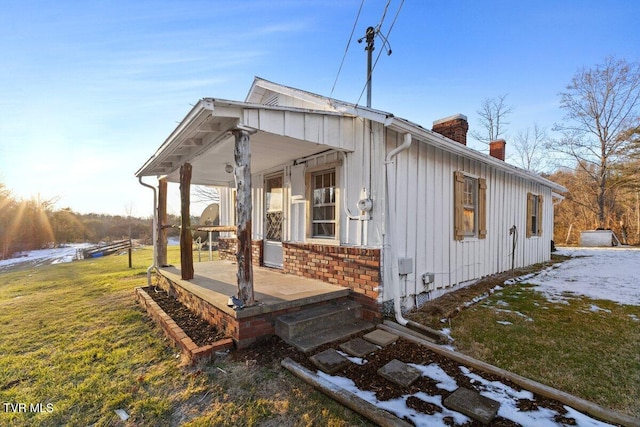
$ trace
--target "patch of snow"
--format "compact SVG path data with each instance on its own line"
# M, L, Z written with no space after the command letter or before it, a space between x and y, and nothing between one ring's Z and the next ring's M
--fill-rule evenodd
M405 418L410 420L417 426L433 426L438 427L450 425L444 419L450 416L458 426L471 421L467 416L444 407L441 395L430 395L424 392L404 395L398 398L380 402L376 397L375 392L360 390L351 379L327 374L321 371L317 371L318 376L378 407L394 414L401 419ZM560 415L557 411L543 407L530 411L519 411L517 404L519 399L533 400L534 396L532 392L525 390L517 390L499 381L489 381L464 366L459 366L460 371L476 386L482 395L501 403L498 415L525 426L557 427L563 424L554 421L555 416ZM409 364L421 371L423 375L438 381L438 387L450 391L457 389L457 382L436 364L432 363L428 366ZM596 420L567 406L563 406L567 412L564 416L568 418L573 418L578 426L601 427L611 425ZM407 407L407 399L412 396L424 401L439 406L443 411L429 415Z
M534 319L530 317L525 315L522 313L518 311L503 309L495 309L496 312L509 313L511 313L523 318L527 321L533 321Z
M337 350L337 354L338 353L357 365L363 365L367 363L367 360L363 358L351 356L344 352L339 350Z
M439 331L443 334L448 338L448 343L452 343L456 340L451 336L451 329L449 328L444 328ZM445 345L440 345L440 347L453 351L455 351L455 347L453 345L449 344L443 344ZM444 319L447 320L449 319Z
M605 309L601 308L594 304L591 304L589 310L589 311L593 312L597 312L602 311L607 313L611 313L612 311L608 309Z
M509 279L504 282L505 285L511 285L525 281L535 276L537 274L535 273L530 273L525 275L516 277L516 278Z
M443 427L447 426L444 419L452 416L456 424L463 424L471 421L468 417L455 411L451 411L443 406L441 396L431 396L423 392L419 392L412 395L405 395L398 398L385 401L379 401L376 397L374 392L370 391L365 391L358 389L354 382L347 378L329 375L321 371L317 371L319 376L348 391L368 402L378 407L394 414L401 419L406 417L412 421L416 426L425 427L432 426L439 427ZM444 410L430 415L411 409L406 404L406 399L412 396L414 396L420 399L439 406Z
M563 248L557 252L562 255L577 257L545 269L534 277L527 279L527 283L537 286L537 290L543 293L548 300L554 302L564 302L573 295L585 296L589 298L608 300L629 305L640 305L640 283L637 279L640 272L640 249L636 248Z
M437 382L436 387L445 390L452 392L458 388L457 382L450 376L437 364L433 363L427 366L409 363L409 365L421 371L422 375L428 377Z
M56 264L70 262L74 260L76 256L77 250L91 246L91 244L86 244L70 244L63 247L48 249L34 250L21 253L18 257L4 260L0 260L0 271L7 270L10 268L25 264L29 264L35 266L35 267L48 264Z
M559 414L555 411L544 407L540 407L536 410L530 411L520 411L517 405L519 399L533 400L533 393L526 390L519 391L498 381L490 381L472 372L464 366L460 366L460 370L481 390L479 394L499 402L500 404L498 415L525 426L555 427L562 424L555 421L554 417ZM600 422L567 406L563 406L568 412L565 416L576 420L578 426L594 426L592 427L610 426L610 424Z
M640 318L634 314L630 314L628 315L632 320L636 321L640 321Z
M439 331L446 336L451 342L455 341L453 337L451 335L451 329L449 328L444 328Z
M506 321L497 321L498 324L507 325L512 325L512 322Z
M595 427L608 426L612 425L594 419L578 411L571 407L564 405L564 407L567 412L564 416L568 418L572 418L576 420L576 425L582 427Z

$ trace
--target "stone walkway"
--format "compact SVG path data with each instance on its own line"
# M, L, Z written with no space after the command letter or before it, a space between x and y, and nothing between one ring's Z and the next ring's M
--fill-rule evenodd
M475 391L466 388L460 387L443 401L444 406L451 410L459 412L484 424L491 422L497 415L500 406L499 402L480 395ZM377 329L360 338L356 338L340 345L340 349L345 353L355 357L363 358L381 348L393 344L400 336L381 330ZM394 359L376 371L378 375L402 387L408 387L421 377L421 372L417 369L396 359ZM349 359L334 349L329 349L310 357L311 362L319 369L331 376L352 363Z

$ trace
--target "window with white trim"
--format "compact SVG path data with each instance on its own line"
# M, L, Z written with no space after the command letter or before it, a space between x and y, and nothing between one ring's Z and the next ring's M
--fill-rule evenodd
M311 238L317 238L336 239L336 174L335 169L311 173Z

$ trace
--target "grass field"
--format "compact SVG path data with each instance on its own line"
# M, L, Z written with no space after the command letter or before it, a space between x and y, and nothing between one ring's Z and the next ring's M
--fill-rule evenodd
M530 285L519 284L509 286L465 310L451 320L451 334L455 340L456 350L481 360L591 401L605 407L640 418L640 316L640 307L573 296L566 299L566 303L551 303Z
M0 402L0 425L27 426L179 425L196 426L222 425L235 426L267 425L278 426L320 425L325 426L370 425L364 420L293 377L275 361L271 365L251 366L225 357L195 368L179 367L180 361L159 330L134 302L133 288L146 285L146 267L151 263L151 249L134 252L134 269L127 268L127 257L116 256L0 273ZM451 327L457 349L472 356L616 410L640 417L640 322L640 307L573 297L567 305L550 303L526 285L512 285L453 317ZM125 424L115 413L116 408L125 410L131 417ZM170 262L178 263L178 248L170 248Z
M208 425L250 426L268 420L273 425L368 425L360 418L293 377L277 365L251 368L241 363L222 360L196 368L182 368L174 350L169 346L161 333L134 302L133 288L146 285L146 268L151 262L151 249L134 252L134 268L129 270L126 256L115 256L8 272L0 274L0 399L0 425L22 426L183 425L203 426ZM125 410L131 417L125 424L115 413L116 408ZM176 248L170 248L170 262L178 262L179 256Z

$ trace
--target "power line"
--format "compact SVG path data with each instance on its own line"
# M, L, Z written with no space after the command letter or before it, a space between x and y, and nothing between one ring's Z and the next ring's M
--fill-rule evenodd
M388 31L386 36L379 34L383 39L383 47L385 43L389 47L388 51L388 55L391 55L391 47L388 41L389 36L395 24L399 14L404 2L404 0L402 0L395 15L391 25ZM373 65L372 73L376 66L379 58L380 58L382 51L380 51ZM385 10L385 15L386 13L386 8Z
M343 66L350 45L357 25L359 18L361 12L364 4L364 0L362 0L356 17L354 23L351 33L349 37L341 63L335 79L329 97L332 97L335 88Z
M380 22L376 28L376 31L379 31L383 23L386 16L386 14L388 10L388 8L391 2L391 0L388 0L386 5L383 11L383 15L382 16Z

